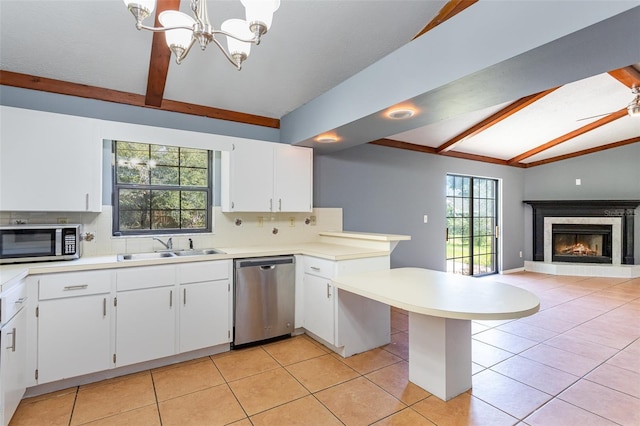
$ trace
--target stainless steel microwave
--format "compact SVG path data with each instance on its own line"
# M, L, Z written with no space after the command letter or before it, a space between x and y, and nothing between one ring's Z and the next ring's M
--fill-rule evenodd
M81 225L61 224L57 225L28 225L0 226L0 264L13 263L46 261L69 260L78 259L81 254L80 236L81 232Z

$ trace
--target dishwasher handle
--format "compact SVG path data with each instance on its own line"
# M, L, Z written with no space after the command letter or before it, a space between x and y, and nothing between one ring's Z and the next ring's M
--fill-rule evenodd
M267 271L275 269L276 265L272 265L274 264L270 265L262 265L258 267L263 271Z
M276 265L289 264L293 264L295 259L291 256L275 256L273 257L247 259L243 259L235 260L234 263L235 268L256 267L260 267L264 266L269 267Z

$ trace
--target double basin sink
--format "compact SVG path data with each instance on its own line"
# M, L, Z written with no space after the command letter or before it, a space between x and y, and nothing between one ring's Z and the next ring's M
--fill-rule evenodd
M140 253L120 254L116 257L118 261L147 260L191 256L202 256L218 254L225 254L225 252L216 249L210 248L208 249L196 249L184 250L164 251Z

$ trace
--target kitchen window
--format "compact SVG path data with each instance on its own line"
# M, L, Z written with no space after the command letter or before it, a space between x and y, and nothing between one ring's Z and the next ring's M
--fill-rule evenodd
M211 232L212 168L212 151L200 149L122 141L112 141L113 159L113 235L138 235L167 233L171 234L205 232Z

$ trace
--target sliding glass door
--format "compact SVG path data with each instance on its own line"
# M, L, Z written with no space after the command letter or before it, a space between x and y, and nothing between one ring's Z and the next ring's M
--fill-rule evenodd
M446 238L446 256L447 272L468 275L477 275L488 274L497 272L497 240L498 236L497 217L497 180L484 178L456 175L447 175L446 188L447 221Z

